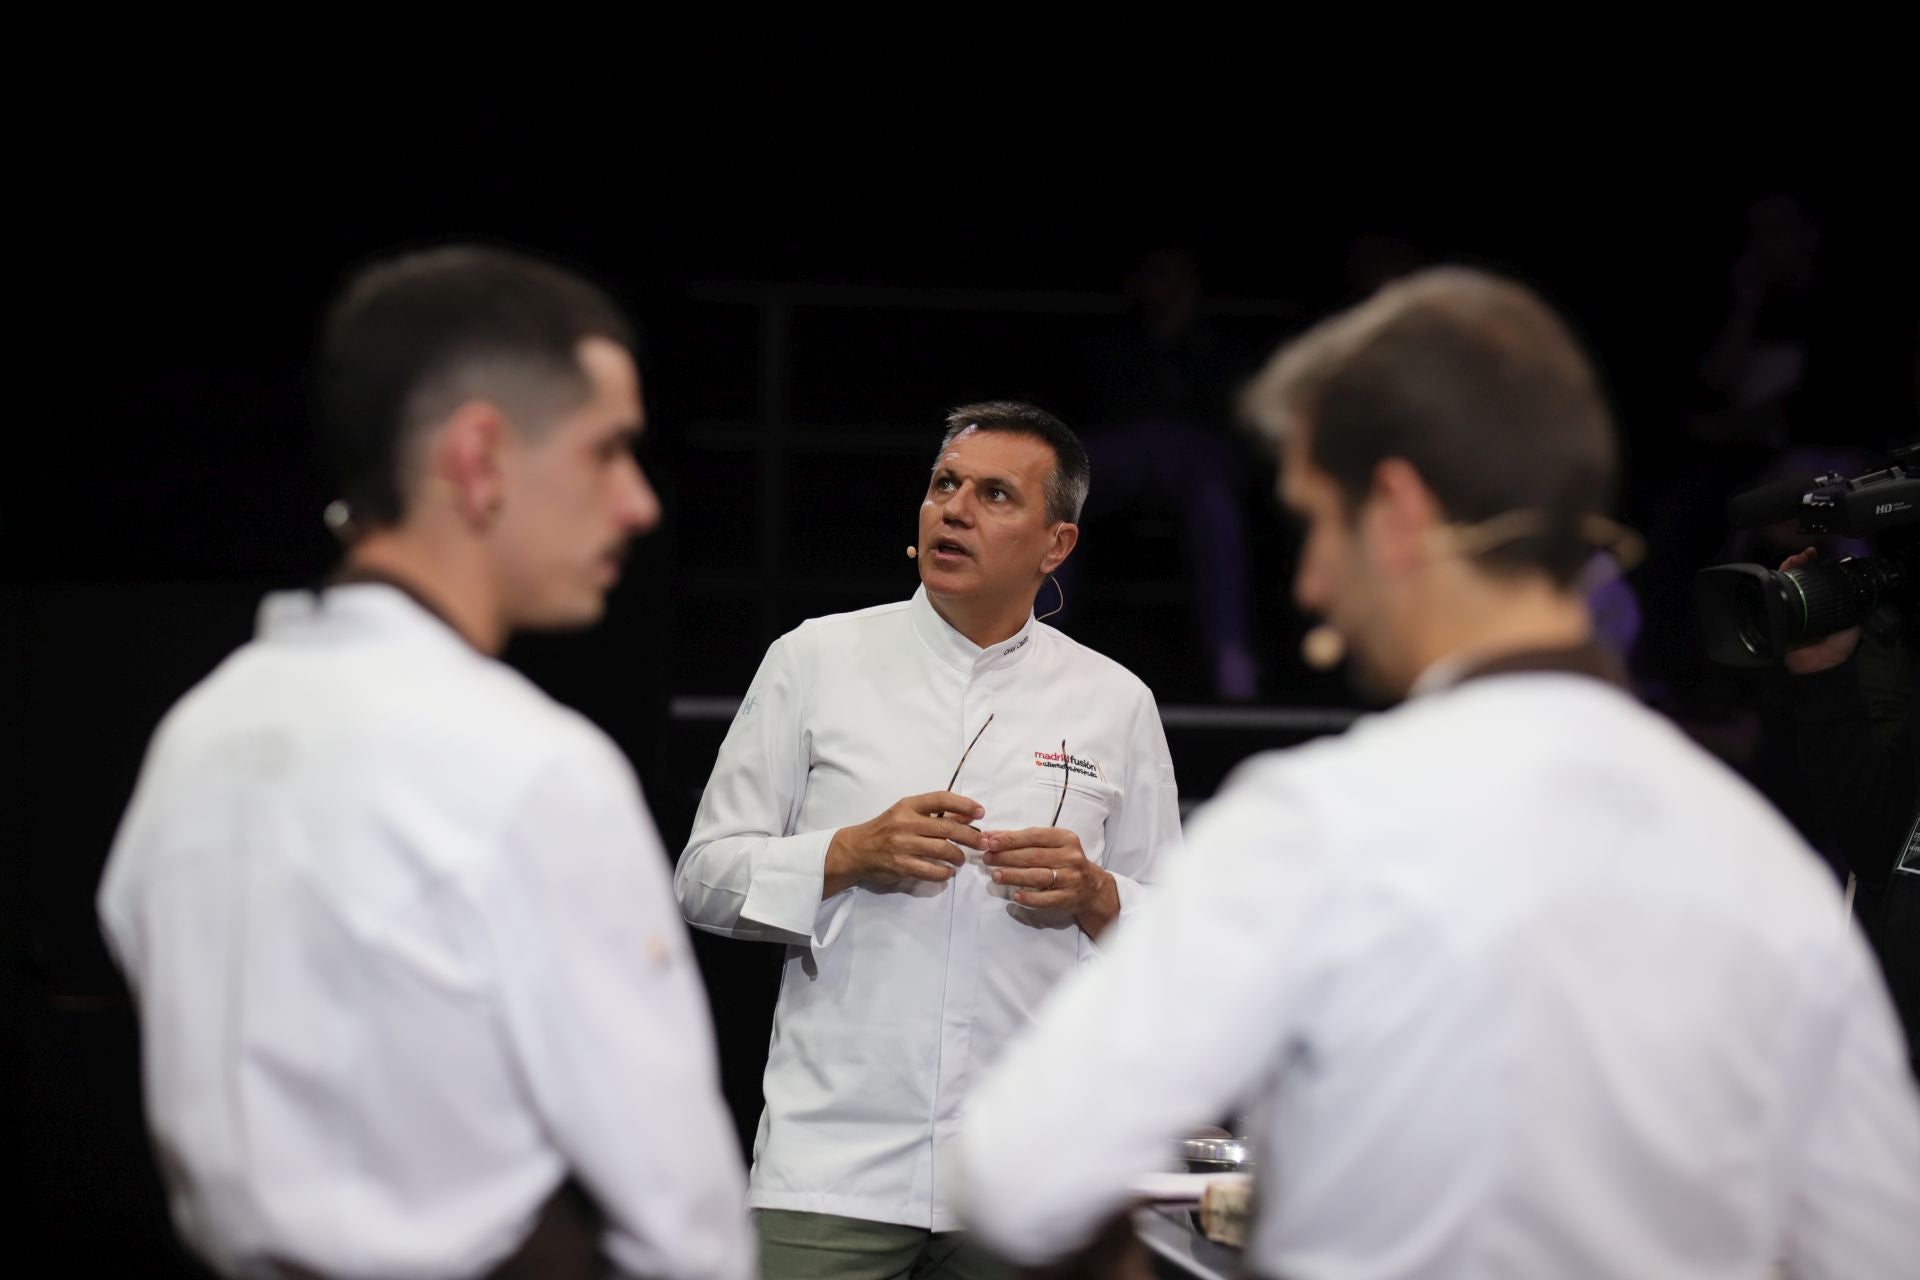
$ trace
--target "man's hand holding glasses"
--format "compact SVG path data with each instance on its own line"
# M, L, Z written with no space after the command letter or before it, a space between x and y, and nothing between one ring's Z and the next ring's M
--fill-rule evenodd
M980 830L968 824L984 816L984 808L971 799L947 790L904 798L869 822L841 829L833 835L826 854L823 900L860 883L881 886L916 880L942 882L951 878L966 859L959 845L978 850L986 847Z

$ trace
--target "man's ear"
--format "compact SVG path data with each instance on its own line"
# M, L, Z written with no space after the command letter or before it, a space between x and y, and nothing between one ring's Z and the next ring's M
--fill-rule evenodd
M465 402L447 417L434 438L426 460L430 486L446 494L463 521L476 528L486 528L496 518L505 499L505 455L511 446L511 428L503 413L491 401L477 400Z
M1063 522L1053 531L1053 541L1041 563L1042 574L1051 574L1067 559L1077 544L1079 530L1076 524L1069 522Z
M1363 517L1383 568L1399 571L1410 570L1425 559L1432 532L1447 525L1445 512L1417 471L1404 459L1390 456L1375 466Z

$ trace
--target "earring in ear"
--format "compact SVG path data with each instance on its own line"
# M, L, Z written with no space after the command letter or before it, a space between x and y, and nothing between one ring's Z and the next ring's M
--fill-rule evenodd
M323 523L338 541L344 544L350 544L358 537L358 529L354 521L350 504L344 499L335 499L328 504L323 512Z

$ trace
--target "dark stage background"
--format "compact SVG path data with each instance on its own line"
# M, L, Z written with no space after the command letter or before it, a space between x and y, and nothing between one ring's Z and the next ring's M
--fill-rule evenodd
M611 286L646 328L652 472L668 510L592 634L517 640L509 659L606 728L636 762L670 851L683 840L728 712L770 639L805 617L899 598L916 582L904 554L942 412L965 398L1029 397L1091 427L1103 412L1086 354L1126 324L1123 284L1145 252L1183 249L1207 285L1209 324L1248 359L1360 291L1382 264L1464 260L1518 273L1565 309L1601 357L1631 451L1621 515L1657 540L1634 582L1645 620L1634 662L1644 692L1795 808L1766 719L1766 681L1727 682L1692 654L1683 607L1686 575L1732 550L1717 505L1780 452L1712 444L1698 364L1721 322L1755 198L1784 190L1819 232L1813 373L1787 427L1787 445L1872 451L1916 424L1911 105L1862 69L1816 95L1811 54L1769 55L1744 82L1681 67L1657 99L1638 76L1537 74L1537 84L1438 71L1391 81L1350 48L1311 86L1296 77L1322 54L1293 43L1273 65L1234 30L1105 39L860 30L709 30L639 24L551 52L503 34L117 33L113 51L65 65L14 136L12 412L0 499L0 618L6 1145L20 1177L8 1215L61 1240L67 1261L33 1274L196 1274L172 1240L139 1117L135 1022L92 920L92 892L149 734L165 708L246 637L262 591L317 581L335 554L318 516L330 494L305 439L302 368L316 316L344 271L372 254L470 236L556 255ZM1291 534L1267 501L1272 472L1249 453L1238 470L1260 708L1222 720L1197 711L1220 701L1178 545L1179 510L1147 501L1089 521L1069 630L1138 670L1166 705L1184 795L1203 800L1236 758L1338 725L1352 700L1293 657L1302 622L1285 603ZM732 1103L751 1133L779 957L773 949L700 938Z

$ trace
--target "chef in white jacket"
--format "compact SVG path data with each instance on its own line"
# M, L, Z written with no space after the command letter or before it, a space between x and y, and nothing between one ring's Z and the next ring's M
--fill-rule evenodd
M1741 781L1608 679L1575 578L1594 545L1618 535L1602 520L1614 465L1613 432L1589 363L1555 315L1519 285L1453 269L1413 277L1316 330L1280 356L1252 387L1250 408L1282 444L1284 499L1307 531L1295 588L1302 607L1324 616L1376 689L1408 701L1345 735L1247 763L1189 826L1189 851L1163 886L1154 911L1051 1002L973 1098L962 1147L967 1209L985 1243L1028 1264L1073 1252L1127 1204L1140 1174L1166 1168L1176 1137L1220 1114L1247 1111L1257 1166L1248 1270L1270 1278L1758 1278L1783 1261L1794 1276L1894 1280L1920 1261L1920 1111L1887 996L1829 874L1786 823Z
M629 447L643 422L630 335L615 306L590 284L514 253L450 247L379 264L360 276L331 315L321 355L322 428L347 494L329 517L351 544L343 570L325 590L269 597L256 636L171 710L154 738L99 892L100 919L139 1001L147 1111L177 1225L197 1251L225 1274L270 1277L709 1277L742 1280L754 1271L738 1146L719 1091L709 1016L658 838L630 767L610 740L496 659L514 629L586 625L599 617L626 543L658 522L659 506Z
M1160 867L1181 841L1174 776L1153 696L1135 676L1032 616L1037 592L1074 547L1089 474L1084 449L1060 421L1031 406L1001 402L966 406L950 414L921 508L916 551L923 585L909 601L809 621L771 646L722 746L674 882L688 920L702 929L786 946L749 1193L766 1276L885 1277L939 1264L941 1277L998 1275L998 1264L957 1235L954 1141L971 1088L1058 981L1096 956L1108 931L1137 914Z

